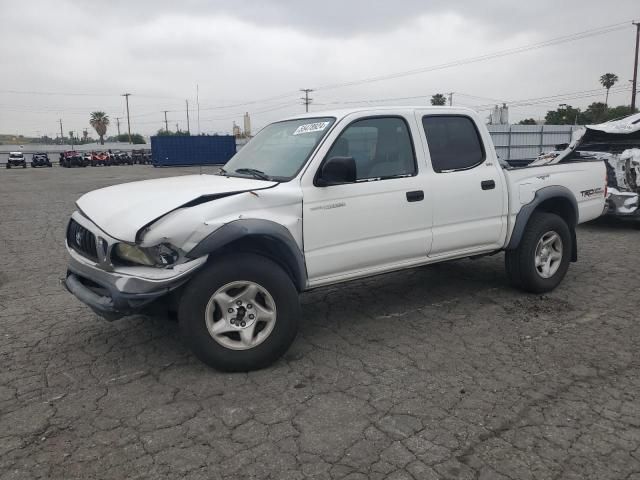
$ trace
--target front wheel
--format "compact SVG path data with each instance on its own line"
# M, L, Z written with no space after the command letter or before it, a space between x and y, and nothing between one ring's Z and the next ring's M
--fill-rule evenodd
M513 285L526 291L534 293L542 293L550 291L557 287L566 274L572 254L572 237L567 223L558 215L540 212L533 214L526 227L519 245L516 249L507 250L505 258L507 274Z
M263 368L271 364L284 354L296 336L300 311L298 293L289 276L278 264L260 255L247 253L227 256L213 262L189 282L181 298L178 313L181 329L194 354L203 362L217 369L225 371L248 371Z

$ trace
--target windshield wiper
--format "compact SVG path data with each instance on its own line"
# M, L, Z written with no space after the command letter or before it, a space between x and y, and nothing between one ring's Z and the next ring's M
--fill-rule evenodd
M220 168L220 171L219 169L218 175L226 175L227 173L227 172L224 168Z
M268 182L272 178L260 170L251 168L240 168L235 170L236 173L247 174L249 174L256 178L263 180L267 180Z

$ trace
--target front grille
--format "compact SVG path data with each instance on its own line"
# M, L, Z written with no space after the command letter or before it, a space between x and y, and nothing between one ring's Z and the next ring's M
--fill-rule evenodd
M96 244L96 240L94 234L82 226L77 222L71 218L67 231L67 243L73 250L90 259L97 262L98 260Z

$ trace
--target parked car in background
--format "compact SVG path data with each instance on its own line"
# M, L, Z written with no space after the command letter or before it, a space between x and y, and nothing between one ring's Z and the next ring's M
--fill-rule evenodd
M50 161L47 153L42 152L38 153L33 153L31 161L31 165L33 168L40 167L52 167L51 161Z
M88 164L86 165L91 165L92 153L90 152L86 152L82 154L83 163Z
M61 152L59 162L60 166L65 168L80 167L85 167L89 164L79 151L69 151Z
M151 151L146 149L141 149L135 150L135 148L132 152L131 157L134 164L151 164Z
M6 168L9 169L13 167L19 167L26 168L27 166L26 158L22 152L10 152L7 159Z
M504 251L507 276L513 285L527 292L541 293L553 290L563 280L571 262L577 260L576 224L601 216L605 202L605 163L594 159L540 167L505 167L498 161L489 132L475 110L447 107L382 107L300 115L266 126L215 175L193 175L136 182L104 188L82 195L67 227L66 245L70 259L64 283L67 289L105 318L113 319L139 312L155 303L176 311L185 337L195 354L206 363L221 370L244 371L267 366L283 354L294 339L301 314L299 292L379 274L461 258L491 255Z
M91 152L91 167L102 166L106 166L111 164L111 160L109 154L105 152Z
M134 164L143 164L143 150L136 149L132 149L131 156Z
M126 164L131 165L133 164L133 161L131 157L127 152L123 151L114 152L114 158L117 165L122 165Z
M105 152L108 158L107 165L115 165L116 163L115 156L113 152L112 152L110 148L107 152Z

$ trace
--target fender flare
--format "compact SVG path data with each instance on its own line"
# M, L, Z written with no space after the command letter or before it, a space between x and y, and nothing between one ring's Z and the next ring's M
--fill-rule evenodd
M530 218L539 205L545 201L556 198L562 198L568 200L572 207L574 215L574 221L569 226L572 237L573 248L572 249L572 261L577 261L577 243L575 229L579 216L579 211L577 201L574 195L568 188L561 186L547 186L536 191L533 201L521 207L516 217L515 225L509 242L506 249L510 250L518 247Z
M202 240L191 250L187 254L187 258L197 258L217 251L237 240L248 237L256 237L270 240L277 243L283 250L285 258L281 259L289 267L294 283L299 291L305 290L307 286L307 274L304 256L291 233L287 228L273 221L261 219L239 219L228 223L217 229Z

